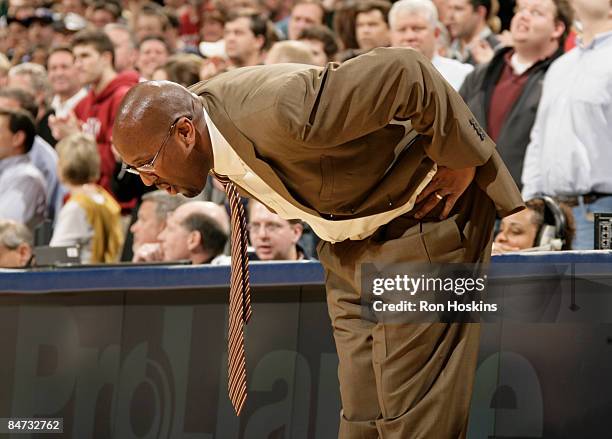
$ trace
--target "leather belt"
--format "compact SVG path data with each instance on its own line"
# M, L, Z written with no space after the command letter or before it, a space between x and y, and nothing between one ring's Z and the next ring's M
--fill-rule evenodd
M555 196L554 199L558 202L564 203L570 207L577 207L580 203L580 199L581 197L584 204L591 204L597 200L604 197L612 197L612 194L600 193L595 192L591 192L583 195L565 196Z

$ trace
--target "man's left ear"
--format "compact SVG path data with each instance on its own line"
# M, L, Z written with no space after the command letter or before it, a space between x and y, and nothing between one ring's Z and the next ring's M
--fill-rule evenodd
M265 45L266 41L265 37L262 35L258 35L257 37L256 35L257 46L260 52L262 52ZM269 48L268 49L269 51Z
M11 148L15 148L19 147L24 144L26 136L24 132L25 131L18 131L15 133L13 133L12 137Z
M201 245L202 245L202 241L200 232L196 230L192 230L189 234L187 238L187 246L190 251L193 252Z
M555 24L555 30L553 36L553 38L559 40L563 34L565 32L566 28L565 24L561 21L557 21Z
M113 54L111 52L107 51L101 53L101 57L106 61L107 61L110 66L114 68L113 58Z
M292 228L294 233L293 239L293 243L296 244L299 240L301 237L303 233L303 225L298 223L293 225L292 224Z
M481 5L479 6L477 6L476 10L477 14L481 16L486 22L487 20L487 9L485 6Z
M21 267L25 267L30 259L32 254L32 250L30 246L25 243L21 243L18 247L17 249L19 256L19 262Z
M182 144L189 153L195 145L196 141L196 132L195 127L191 120L186 117L182 117L177 123L176 131Z

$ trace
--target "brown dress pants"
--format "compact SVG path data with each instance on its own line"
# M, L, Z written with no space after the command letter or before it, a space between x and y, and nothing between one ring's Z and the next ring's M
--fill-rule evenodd
M323 242L318 246L319 256L325 270L328 308L339 358L339 377L342 406L339 439L450 439L465 438L479 343L480 325L473 323L388 324L362 319L361 298L361 264L366 262L387 263L420 262L486 262L489 258L491 237L495 216L493 202L473 184L457 203L450 218L437 222L441 205L421 223L407 215L394 220L367 239L360 241L346 241L334 244Z

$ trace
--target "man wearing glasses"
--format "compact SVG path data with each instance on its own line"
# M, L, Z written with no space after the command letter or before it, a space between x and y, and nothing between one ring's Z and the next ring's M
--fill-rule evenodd
M265 261L283 260L287 261L306 260L308 256L298 242L302 236L303 231L303 227L300 220L285 220L278 215L272 212L264 205L253 199L249 201L248 209L249 213L248 218L248 229L250 241L254 248L255 254L258 260Z
M465 438L479 338L479 324L444 324L388 325L361 319L361 263L456 262L482 262L488 260L495 210L503 217L522 208L521 196L491 142L459 96L422 55L405 48L380 48L340 65L330 64L325 68L288 64L237 69L186 90L176 84L151 82L134 87L123 101L115 123L114 140L123 160L139 173L144 183L189 196L200 193L210 171L259 201L285 219L300 219L308 223L322 240L317 251L325 269L328 307L339 357L339 376L342 405L339 438Z

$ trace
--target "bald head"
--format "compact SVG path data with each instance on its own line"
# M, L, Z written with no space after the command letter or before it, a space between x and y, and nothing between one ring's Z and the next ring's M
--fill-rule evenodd
M143 130L151 136L162 136L176 118L193 113L193 100L197 98L181 85L168 81L146 81L138 84L129 90L122 101L115 119L113 131L113 139L121 154L125 146L129 147L130 142L126 141L134 136L134 130Z
M179 84L167 81L148 81L137 85L130 90L123 99L114 122L113 135L113 143L124 162L131 167L145 169L139 172L145 185L155 185L173 194L178 192L190 198L200 193L204 187L207 175L212 165L212 149L204 117L203 107L198 97Z
M165 229L160 233L159 238L165 262L184 259L189 259L195 264L210 262L213 258L222 253L229 234L229 218L223 207L211 202L193 201L179 206L173 213L169 215Z
M215 221L223 230L227 234L229 234L230 228L230 220L225 208L222 206L210 201L191 201L178 207L174 213L177 217L184 218L192 214L200 214L205 215Z
M299 41L283 41L274 44L268 53L265 62L267 64L292 63L297 63L313 65L316 64L310 48L306 43Z

